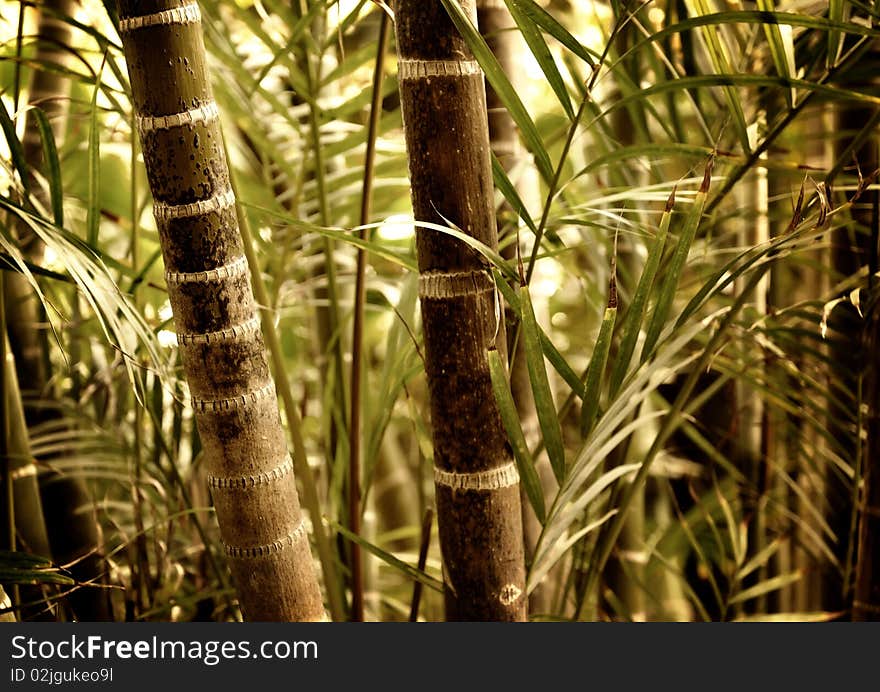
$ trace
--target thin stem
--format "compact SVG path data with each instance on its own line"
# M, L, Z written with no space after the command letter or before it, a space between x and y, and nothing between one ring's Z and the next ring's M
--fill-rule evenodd
M428 552L430 544L432 526L434 513L432 508L428 507L425 511L422 524L420 546L417 567L419 571L424 571L426 564ZM417 622L422 590L422 583L417 580L414 583L409 622Z
M149 609L149 600L144 600L144 589L147 588L149 573L149 563L147 555L147 543L143 520L143 498L141 492L143 476L143 431L144 419L142 402L136 400L134 415L134 481L132 487L136 531L138 531L137 546L137 578L135 582L137 599L142 613ZM131 227L131 240L130 259L133 271L137 273L140 264L138 248L139 236L137 194L137 153L136 138L133 136L130 151L130 168L131 172L130 187ZM135 292L133 299L136 308L140 313L140 292ZM132 132L136 132L134 108L130 120Z
M352 362L350 384L350 421L349 442L350 448L348 509L350 530L355 536L360 534L361 506L361 389L363 350L363 327L366 296L366 252L360 247L357 252L357 262L352 343ZM359 225L364 226L370 222L375 161L375 154L381 111L385 59L390 31L390 25L387 14L380 10L380 21L378 47L372 86L373 90L368 127ZM352 599L351 621L363 621L364 615L361 549L357 543L351 542ZM363 227L359 232L360 239L366 240L368 231Z
M21 77L22 53L22 49L25 9L25 4L22 0L19 4L15 50L14 76L13 79L13 113L17 113L20 101Z
M325 235L324 240L325 269L329 307L328 315L330 344L321 344L325 348L332 347L335 367L335 387L343 422L346 411L342 344L339 328L339 304L334 253L335 242ZM321 78L320 56L314 74L312 71L311 60L307 59L305 74L309 96L309 125L313 151L315 177L319 208L319 223L326 228L331 224L326 187L324 155L321 142L319 115L319 108L317 101ZM335 453L335 444L331 452L331 466ZM335 420L331 415L331 430Z
M525 276L525 284L529 283L532 276L543 236L547 225L553 200L557 191L566 160L582 117L588 102L591 97L589 90L587 90L581 102L575 117L572 122L550 185L535 239Z
M253 235L248 218L239 203L236 207L244 251L251 270L254 294L261 311L263 332L272 362L275 386L284 404L285 415L294 447L293 459L296 473L302 485L303 493L302 501L311 517L315 542L324 577L332 619L337 622L345 619L339 582L329 540L325 530L315 478L308 464L302 432L302 424L286 372L280 340L271 314L267 308L269 304L268 292L257 259ZM237 177L230 166L230 182L235 198L239 199Z

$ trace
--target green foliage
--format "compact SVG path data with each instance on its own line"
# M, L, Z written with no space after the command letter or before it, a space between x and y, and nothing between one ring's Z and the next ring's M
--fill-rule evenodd
M828 346L853 348L876 297L876 268L863 253L855 270L837 268L830 249L836 237L863 248L876 240L864 219L875 171L852 160L875 135L876 115L856 132L837 132L824 119L829 111L880 104L876 91L856 80L880 33L866 5L838 2L814 6L762 0L755 11L724 11L722 2L571 3L568 10L530 0L508 0L522 59L515 72L498 61L457 1L441 0L518 127L526 154L506 169L493 157L495 196L511 256L481 245L453 225L413 224L393 60L382 90L371 219L358 227L380 6L374 2L205 0L200 3L215 92L244 211L252 228L272 319L321 505L336 565L347 580L350 542L364 547L368 619L406 619L414 580L428 586L420 611L426 619L442 618L440 553L433 545L424 571L416 567L421 517L433 501L429 404L422 364L414 234L447 233L480 253L509 312L508 334L525 345L526 384L512 382L498 352L488 353L493 386L528 501L541 523L529 566L529 591L546 593L547 610L536 618L822 620L841 616L823 596L833 592L848 603L855 558L850 517L858 481L865 363L846 376ZM186 401L145 177L133 146L124 60L112 20L92 2L93 22L74 22L71 60L43 64L26 36L18 89L7 63L2 76L2 270L23 273L46 310L54 388L35 403L60 412L56 422L30 430L33 456L89 483L104 533L116 615L159 620L239 618L201 469L201 448ZM362 533L347 530L348 379L355 249L368 252L363 395ZM61 76L70 113L65 135L56 142L41 104L26 105L28 76L41 69ZM18 553L0 555L0 583L39 579L56 599L70 586L60 566ZM25 120L35 123L43 162L37 167L25 156ZM34 261L20 243L22 227L34 232L49 252ZM537 426L516 417L524 385L535 403ZM616 574L608 562L621 553L638 555L631 570ZM15 38L6 24L2 57L15 60Z

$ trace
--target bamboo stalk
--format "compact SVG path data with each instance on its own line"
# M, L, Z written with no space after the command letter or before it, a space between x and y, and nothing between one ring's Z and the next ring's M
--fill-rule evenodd
M496 324L494 286L483 259L466 245L440 233L419 228L416 237L427 379L430 394L438 526L444 565L446 616L449 620L525 620L527 608L519 479L493 394L486 355L487 349L505 350L503 324ZM446 224L447 220L489 247L497 247L483 74L439 0L398 0L395 11L400 91L415 216L418 221ZM464 0L460 7L476 21L474 0Z
M215 101L209 83L198 4L191 2L143 3L136 0L120 0L120 28L132 89L132 94L166 269L168 289L222 538L247 620L321 620L324 616L319 585L313 567L304 521L301 515L292 464L278 412L278 401L272 380L238 224Z

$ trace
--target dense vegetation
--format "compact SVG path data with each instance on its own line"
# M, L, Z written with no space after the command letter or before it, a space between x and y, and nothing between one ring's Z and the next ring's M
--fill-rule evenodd
M420 3L359 0L199 0L208 75L217 105L217 134L207 167L226 157L232 191L223 227L249 264L263 359L275 378L269 418L278 407L308 529L324 606L333 620L442 620L448 613L439 539L476 553L454 568L466 580L497 577L482 529L519 504L508 492L503 508L474 509L464 480L513 487L491 469L516 467L520 480L528 617L533 620L843 620L880 618L880 489L877 367L878 311L878 8L862 2L659 0L641 3L498 0L472 2L422 0L438 19L426 26L400 21ZM237 620L262 606L241 593L243 574L225 520L243 507L208 491L224 487L211 454L228 430L195 427L209 397L181 358L188 328L228 328L208 312L186 318L176 286L190 254L171 267L160 207L177 194L179 181L157 179L156 168L171 149L143 139L150 109L181 86L138 75L115 2L43 0L0 4L2 333L0 454L4 481L0 574L6 619ZM404 61L435 60L451 48L485 72L489 107L478 127L460 113L478 113L479 99L445 73L424 93L404 78ZM487 278L477 301L462 308L432 304L429 273L463 268ZM459 215L484 164L497 231ZM492 348L466 361L475 373L442 391L462 335ZM503 617L458 603L464 617ZM155 0L153 12L186 4Z

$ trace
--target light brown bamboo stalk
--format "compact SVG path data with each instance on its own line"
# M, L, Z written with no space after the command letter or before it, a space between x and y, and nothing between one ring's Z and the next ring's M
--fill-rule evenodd
M446 614L448 620L525 620L527 608L519 479L492 391L486 352L493 347L505 350L503 324L496 324L494 286L484 259L464 243L434 230L418 229L417 244L426 369L430 395L438 524L444 567ZM415 217L419 221L446 225L448 221L491 248L497 246L483 73L439 0L398 0L395 8L399 81ZM476 22L474 0L462 0L461 8Z
M119 0L120 24L140 137L166 269L166 280L222 539L247 620L323 620L323 605L298 498L292 463L282 426L239 230L215 101L210 87L198 3L177 0Z

